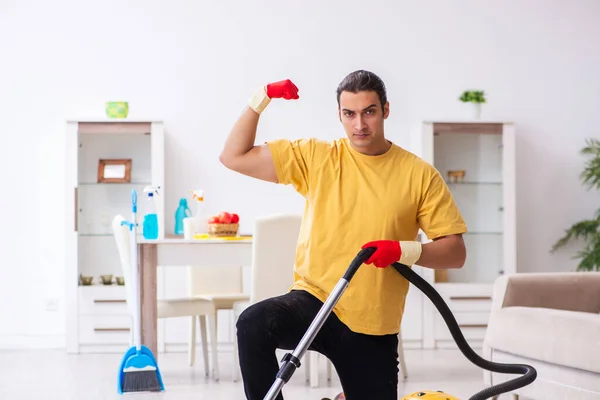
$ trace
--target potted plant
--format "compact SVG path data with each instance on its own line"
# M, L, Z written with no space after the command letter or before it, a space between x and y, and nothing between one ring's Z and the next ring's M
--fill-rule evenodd
M564 236L557 241L553 246L551 252L554 252L568 243L573 239L582 239L585 243L585 247L576 254L572 259L581 259L577 267L577 271L600 271L600 208L593 218L580 221L573 224L570 228L566 230ZM592 156L587 161L584 169L579 176L583 183L588 186L588 190L593 188L600 189L600 140L591 138L586 141L586 146L582 149L580 153L585 156Z
M471 107L470 112L471 117L475 119L480 119L481 113L481 105L486 102L484 91L480 90L468 90L463 92L459 98L460 101L464 103L470 103Z

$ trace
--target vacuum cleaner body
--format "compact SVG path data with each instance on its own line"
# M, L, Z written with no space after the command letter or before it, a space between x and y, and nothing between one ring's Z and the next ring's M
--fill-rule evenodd
M440 391L420 391L411 394L402 398L401 400L461 400L449 394ZM339 393L333 400L346 400L344 393ZM325 398L321 400L332 400L330 399Z

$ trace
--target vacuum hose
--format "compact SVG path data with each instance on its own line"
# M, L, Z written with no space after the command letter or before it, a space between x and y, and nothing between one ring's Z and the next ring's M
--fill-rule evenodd
M409 267L403 264L393 262L392 266L405 278L419 289L430 299L442 316L449 329L452 336L462 353L474 364L483 369L494 372L513 374L521 374L523 375L513 379L496 385L491 386L476 393L468 400L484 400L525 386L533 382L537 376L536 370L531 366L524 364L505 364L488 361L479 356L468 344L461 331L457 322L446 303L437 291L425 280Z

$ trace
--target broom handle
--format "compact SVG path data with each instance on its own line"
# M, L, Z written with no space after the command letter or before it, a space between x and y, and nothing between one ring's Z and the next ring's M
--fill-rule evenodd
M131 260L133 276L131 280L134 285L134 316L133 320L134 326L134 344L137 351L141 351L141 307L140 303L139 266L137 254L138 253L137 244L137 221L136 217L137 211L137 193L134 188L132 192L132 221L130 227L131 253Z

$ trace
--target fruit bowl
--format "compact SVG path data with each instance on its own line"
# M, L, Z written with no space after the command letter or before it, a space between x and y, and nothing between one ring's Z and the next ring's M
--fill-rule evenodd
M208 222L208 234L211 236L223 237L236 236L238 235L239 227L239 216L236 214L223 211L217 215L209 217Z
M239 224L229 224L217 223L208 224L208 234L211 236L218 236L222 237L237 236L239 228Z

